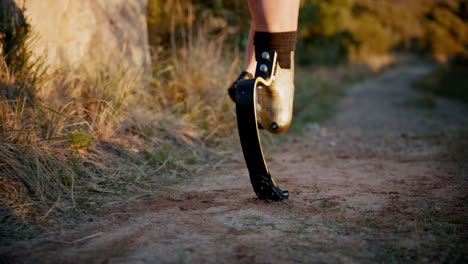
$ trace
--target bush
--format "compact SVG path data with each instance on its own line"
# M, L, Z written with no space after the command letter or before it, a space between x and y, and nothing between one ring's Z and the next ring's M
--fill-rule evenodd
M468 58L464 55L457 55L449 62L440 66L433 72L425 76L415 83L416 88L430 96L434 95L441 96L468 104Z
M302 2L302 7L300 15L299 35L301 39L300 51L304 54L312 54L313 59L304 61L318 64L337 63L345 61L366 62L374 56L385 56L393 50L408 51L428 54L442 62L458 53L467 53L468 20L468 1L464 0L438 1L416 0L412 1L370 0L308 0Z
M426 29L426 45L428 49L435 58L444 63L449 57L459 53L464 53L468 54L468 21L463 21L457 12L459 12L458 8L449 8L449 6L437 5L427 14L428 19Z

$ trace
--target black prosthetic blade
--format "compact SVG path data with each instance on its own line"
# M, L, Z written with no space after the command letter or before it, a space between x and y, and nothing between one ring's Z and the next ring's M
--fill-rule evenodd
M250 178L254 191L259 199L268 199L276 201L287 200L289 195L287 191L282 191L275 183L271 177L263 154L257 122L255 104L256 100L255 96L256 82L254 78L253 80L238 81L236 89L236 110L238 127L241 144L244 156L249 173Z

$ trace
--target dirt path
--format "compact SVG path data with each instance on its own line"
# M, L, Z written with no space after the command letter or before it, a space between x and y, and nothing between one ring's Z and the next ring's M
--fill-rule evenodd
M422 96L410 89L411 82L428 69L414 66L396 69L376 78L354 86L341 101L336 117L321 127L314 126L303 136L291 139L291 143L279 147L269 160L270 168L281 187L290 191L291 200L279 203L255 200L244 163L233 164L226 168L198 178L191 183L176 187L156 201L147 201L136 207L121 209L106 216L104 223L69 233L58 239L75 243L54 242L47 240L37 242L21 253L16 261L23 260L28 263L270 263L306 262L311 263L343 263L468 262L467 208L468 178L467 151L468 107L437 98L437 108L432 110L416 108L410 103Z

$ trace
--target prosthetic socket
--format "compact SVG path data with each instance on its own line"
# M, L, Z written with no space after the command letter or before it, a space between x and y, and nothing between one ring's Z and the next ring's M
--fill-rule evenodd
M255 77L258 78L257 93L257 107L256 107L258 122L263 128L274 134L280 134L284 132L289 128L292 119L294 95L294 51L296 39L296 32L273 33L257 32L254 38L257 66Z

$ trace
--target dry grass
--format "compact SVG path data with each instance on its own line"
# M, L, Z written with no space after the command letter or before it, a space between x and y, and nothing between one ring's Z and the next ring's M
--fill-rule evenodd
M16 223L38 223L48 225L71 214L81 214L86 209L125 201L129 197L149 193L167 183L178 181L208 166L206 162L216 154L217 147L235 142L235 118L233 105L227 97L226 88L238 69L238 61L224 55L223 48L224 39L208 39L201 28L164 62L155 66L154 76L148 83L140 73L131 69L94 64L83 65L73 70L64 70L45 74L42 70L39 79L36 67L25 67L18 71L11 70L4 59L0 57L0 187L0 221L5 229L0 230L4 239L8 239L16 230L10 227ZM38 82L29 82L28 75L34 75Z
M241 57L237 51L225 46L227 34L209 35L210 23L203 24L187 29L182 37L173 43L167 54L157 54L152 76L148 78L136 70L112 64L90 62L77 68L45 73L40 63L32 66L26 56L22 67L13 69L6 62L4 56L0 56L0 221L0 237L7 240L18 231L11 227L19 223L37 223L48 226L72 215L76 218L87 210L113 204L122 204L134 197L153 193L162 186L173 183L213 166L212 158L216 159L217 164L228 156L219 154L230 148L241 154L237 139L234 107L225 90L238 72ZM298 91L319 101L325 97L313 91L328 87L326 79L319 76L315 79L324 79L323 84L310 87L310 79L304 78ZM298 100L296 110L305 115L297 119L302 123L318 121L305 118L314 110L305 110L305 105L311 103Z
M153 80L151 92L156 100L157 107L156 111L164 115L179 115L183 122L190 124L194 128L189 134L195 138L211 144L218 144L231 134L235 127L235 118L233 104L227 97L226 89L239 69L239 62L235 53L227 55L223 44L225 39L207 39L207 34L204 29L198 31L193 38L189 39L171 55L169 66L157 68L156 76L160 77Z

